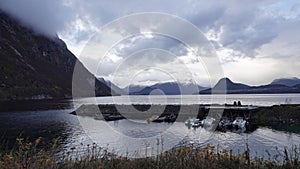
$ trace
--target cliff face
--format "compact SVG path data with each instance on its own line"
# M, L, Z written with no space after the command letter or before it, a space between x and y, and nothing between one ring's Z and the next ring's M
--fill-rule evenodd
M77 59L67 48L66 44L57 37L49 38L39 34L37 34L30 29L26 28L4 13L0 12L0 100L36 99L49 98L66 98L71 97L72 91L72 82L73 70ZM100 82L96 82L97 87L96 95L111 95L111 89ZM95 77L87 71L81 63L79 64L88 77L83 79L88 83L88 78Z

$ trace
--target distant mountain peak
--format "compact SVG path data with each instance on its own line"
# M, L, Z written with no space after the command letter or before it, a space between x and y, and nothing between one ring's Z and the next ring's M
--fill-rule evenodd
M285 77L283 78L279 78L272 81L275 82L273 81L283 80L300 80L299 78L295 77Z
M271 82L272 85L283 85L291 87L294 86L298 84L300 84L300 79L296 77L291 77L287 78L282 78L276 79Z
M199 93L212 93L212 92L216 94L223 94L230 93L234 91L236 92L239 91L246 90L250 88L250 86L240 83L236 83L230 80L229 78L225 77L223 78L221 78L213 88L202 91Z
M218 81L220 82L233 83L235 83L231 81L233 80L231 80L227 77L223 77L225 78L222 78Z

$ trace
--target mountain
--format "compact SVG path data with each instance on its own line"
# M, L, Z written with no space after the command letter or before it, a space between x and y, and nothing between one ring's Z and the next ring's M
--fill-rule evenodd
M122 89L124 95L125 94L133 94L138 92L146 88L148 86L140 85L130 85Z
M190 83L186 84L179 83L173 82L167 82L165 83L158 83L151 86L145 88L139 91L131 93L131 94L140 95L147 95L152 94L157 95L161 94L172 95L189 94L193 94L197 93L201 90L207 89L205 88L195 84ZM159 90L161 91L158 91Z
M249 86L244 84L232 82L230 79L226 78L222 78L214 87L209 89L198 92L201 94L212 94L210 93L219 94L266 94L285 93L300 93L300 84L299 84L292 86L288 86L281 84L275 84L273 83L275 80L271 83L267 85L255 86Z
M242 92L247 90L251 87L249 86L241 83L237 83L233 82L228 78L223 78L219 80L216 85L212 88L200 91L200 94L210 94L212 92L216 94L219 94L234 93L232 92L237 93Z
M96 79L77 59L67 48L66 44L56 36L57 37L47 37L36 33L19 23L19 22L8 15L0 11L0 100L13 100L34 99L57 98L70 98L72 94L72 89L81 95L87 95L88 92L82 90L81 86L90 87L95 87L97 91L92 91L98 96L112 95L110 88L97 80L93 84L91 80ZM79 77L72 83L73 72L75 65L81 76Z
M98 80L110 88L115 92L118 94L124 94L124 91L120 88L110 81L108 80L103 79L105 78L100 77L96 79L98 79Z
M219 90L223 90L225 88L228 90L242 90L249 89L250 86L243 84L239 83L235 83L233 82L228 78L224 78L220 79L216 85L215 85L213 89L218 91Z
M283 85L291 87L296 85L299 84L300 84L300 79L299 79L295 77L291 78L284 78L276 79L271 82L272 85L279 84L279 85Z

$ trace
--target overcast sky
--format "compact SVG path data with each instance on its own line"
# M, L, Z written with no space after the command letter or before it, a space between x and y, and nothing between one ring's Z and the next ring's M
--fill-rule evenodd
M117 67L128 62L128 57L141 62L153 62L153 69L141 69L141 67L128 67L127 73L136 71L135 83L144 84L170 80L168 73L182 76L182 80L189 81L177 66L183 63L191 69L195 81L201 85L209 86L209 78L203 67L196 60L191 53L189 48L176 39L159 35L142 34L121 41L109 51L101 69L95 71L99 60L93 56L81 56L81 51L91 37L105 25L120 17L141 12L160 12L177 16L187 20L201 30L215 49L222 66L225 75L234 81L254 85L266 84L274 79L282 77L300 77L300 2L296 0L277 1L273 0L247 0L243 1L237 0L220 1L194 0L174 0L170 1L164 0L143 1L137 0L129 1L73 0L47 0L43 1L37 0L0 0L1 9L13 15L27 25L35 30L48 36L53 36L57 35L67 43L69 49L94 73L112 80ZM149 48L155 48L174 53L172 56L160 51L150 52L143 52ZM126 79L126 66L123 67L118 75ZM123 86L121 77L114 79L117 85ZM168 25L170 29L178 25ZM160 71L162 68L167 71Z

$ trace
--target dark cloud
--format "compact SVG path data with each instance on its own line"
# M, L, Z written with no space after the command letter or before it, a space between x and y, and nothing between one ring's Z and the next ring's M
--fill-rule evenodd
M204 33L210 30L221 32L219 43L224 47L239 51L246 56L255 57L257 49L273 40L279 33L277 27L281 24L280 17L269 15L265 8L277 2L272 0L264 1L225 1L227 2L197 0L185 1L176 0L174 1L158 0L143 2L136 0L131 1L127 3L115 0L109 1L89 0L85 1L75 0L54 0L50 1L28 0L23 1L13 0L4 0L0 2L0 8L16 17L39 32L49 35L54 35L58 32L63 32L61 37L66 38L74 43L86 40L100 27L121 16L138 12L164 12L182 17L190 21L203 31ZM298 12L299 4L295 3L291 9L294 13ZM176 27L176 25L165 25L166 29L172 31L172 27ZM81 22L81 26L78 26L78 22Z
M139 35L126 39L122 41L116 46L114 47L115 51L112 51L114 54L122 57L126 57L131 54L145 49L154 48L158 49L165 50L172 53L177 56L179 56L186 55L188 52L186 48L182 42L171 37L169 37L162 35L152 34L148 34L150 35ZM149 36L151 37L146 37Z
M65 25L70 21L74 19L74 11L69 7L67 5L63 0L47 0L43 1L37 0L21 0L23 1L15 0L0 0L0 9L18 19L24 24L29 27L38 32L48 36L55 36L58 31L65 29Z
M132 0L128 2L113 0L109 1L99 0L47 0L43 1L37 0L0 0L0 9L12 15L22 21L23 23L37 31L46 35L53 36L57 33L62 39L66 41L70 49L79 56L80 50L93 34L98 31L100 27L120 17L139 12L161 12L181 17L191 22L206 35L211 34L210 41L220 55L224 55L223 59L225 63L233 64L238 69L238 59L254 59L250 62L259 65L255 59L259 60L259 58L264 57L275 59L289 58L295 65L299 65L300 33L300 6L298 0L279 1L275 0L255 1L240 1L236 0L222 1L192 0L187 1L177 0L158 0L148 1ZM119 55L119 57L124 58L134 52L148 48L156 48L169 51L179 56L187 54L183 44L177 40L157 36L153 38L138 37L125 40L114 48L112 54ZM171 32L176 31L191 42L195 39L200 38L190 33L188 28L181 28L176 24L170 22L160 26L162 30ZM157 56L140 61L146 62L155 61L159 62L163 61L167 63L172 62L174 58ZM83 58L85 65L94 71L97 66L95 59ZM105 75L110 76L111 68L119 63L110 61L105 64L106 71L103 71ZM126 25L128 29L131 29L138 33L140 30L134 26L134 22ZM136 22L144 22L142 18ZM190 61L194 58L188 58ZM121 27L125 25L118 25Z

